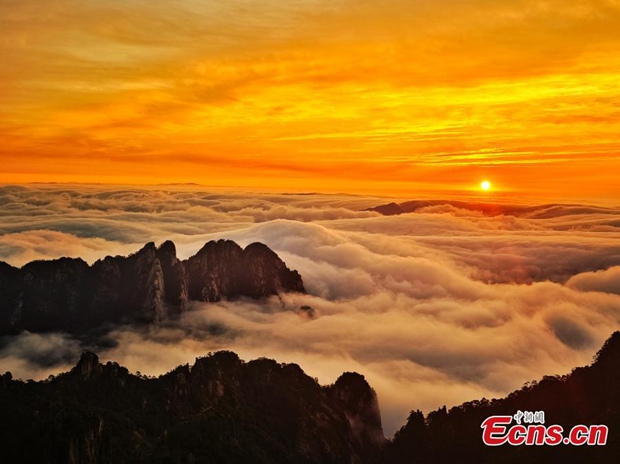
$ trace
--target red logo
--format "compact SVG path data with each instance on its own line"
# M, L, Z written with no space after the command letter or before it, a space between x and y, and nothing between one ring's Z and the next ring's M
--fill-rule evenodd
M499 446L507 444L514 446L541 446L545 445L554 446L562 444L576 446L588 445L593 446L606 444L608 435L608 427L604 425L575 425L565 436L563 427L559 425L544 425L544 412L540 411L536 413L524 412L520 411L513 416L490 416L481 425L483 442L488 446ZM525 424L520 424L523 417ZM511 425L514 419L515 424Z

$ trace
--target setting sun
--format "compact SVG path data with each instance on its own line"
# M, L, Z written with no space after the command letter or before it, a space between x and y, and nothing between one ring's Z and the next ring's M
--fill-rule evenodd
M480 187L482 190L486 191L490 190L491 186L491 184L489 181L485 180L486 181L481 182Z

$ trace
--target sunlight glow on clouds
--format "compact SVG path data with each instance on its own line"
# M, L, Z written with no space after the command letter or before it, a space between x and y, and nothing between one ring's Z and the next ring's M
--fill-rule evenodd
M263 194L177 189L106 188L91 186L0 187L0 259L19 266L32 259L79 256L91 262L106 255L134 253L148 241L175 240L180 257L192 256L209 239L228 238L245 245L257 240L266 243L303 276L308 295L286 295L263 302L245 300L206 305L196 304L179 322L143 331L121 326L112 331L115 347L95 347L103 360L112 359L149 375L159 374L213 350L231 349L247 359L263 356L300 364L307 373L328 384L344 371L357 370L365 375L378 393L388 434L402 424L411 408L424 410L484 397L499 397L542 375L567 373L576 366L587 364L605 339L620 326L620 291L617 284L620 265L620 246L616 238L620 224L620 209L583 206L543 206L520 214L489 217L476 210L444 204L426 207L415 213L386 217L364 209L384 203L385 199L359 196ZM74 364L83 347L60 334L24 334L0 350L0 366L17 376L42 378Z

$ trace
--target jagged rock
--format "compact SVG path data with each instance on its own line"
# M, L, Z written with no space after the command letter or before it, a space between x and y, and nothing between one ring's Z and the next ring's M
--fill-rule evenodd
M242 294L243 290L242 277L247 271L243 266L243 249L233 241L223 240L216 242L209 242L194 256L188 259L186 265L188 276L188 285L189 299L194 300L208 302L220 301L224 295L231 295Z
M382 426L381 417L377 396L375 392L366 381L363 375L351 372L346 372L338 378L334 385L330 389L330 394L341 406L350 424L353 434L360 445L366 448L367 455L383 447L385 440Z
M188 302L187 276L184 265L177 257L175 244L171 241L166 241L160 245L157 251L157 256L161 265L164 279L164 292L167 300L172 307L171 312L178 314L185 312Z
M193 366L180 366L155 380L133 375L115 363L99 364L96 354L86 352L72 371L44 382L12 382L11 388L0 389L0 410L4 413L0 425L0 442L6 462L49 464L58 462L92 464L187 462L246 463L354 464L373 463L384 445L385 439L363 442L359 438L375 435L375 431L363 432L363 421L358 421L353 429L349 416L353 413L358 417L374 417L374 412L366 414L358 408L364 404L373 404L371 390L361 376L350 385L322 387L296 364L281 364L269 359L260 359L246 363L233 352L219 352L196 360Z
M82 260L65 258L51 261L36 261L17 269L0 261L0 335L11 335L23 330L34 332L58 331L78 333L107 324L126 322L159 323L171 317L177 317L187 309L189 301L213 302L241 297L260 298L288 291L305 292L301 276L295 271L289 270L281 259L264 244L254 243L243 249L231 240L209 241L196 255L183 262L177 258L175 245L170 241L163 242L158 249L152 242L128 257L106 257L90 266Z
M241 280L243 284L243 293L255 298L259 298L264 295L270 295L277 294L288 289L291 291L304 292L304 289L301 277L297 271L290 271L286 266L272 250L262 243L252 243L245 248L242 264L246 271Z
M82 354L80 359L77 365L75 366L74 371L78 373L85 379L92 378L90 377L96 376L102 372L102 367L99 363L99 359L97 355L91 352L86 352Z

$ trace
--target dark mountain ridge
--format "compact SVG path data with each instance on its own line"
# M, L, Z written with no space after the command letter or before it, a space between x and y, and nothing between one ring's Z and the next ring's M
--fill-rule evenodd
M58 331L74 333L109 324L124 322L160 323L185 311L190 301L213 302L241 297L260 298L285 292L305 292L301 276L297 271L290 270L278 256L264 244L254 242L243 249L232 240L209 241L196 255L184 261L177 259L175 243L166 240L159 248L149 242L139 251L127 257L107 257L89 266L83 259L63 258L47 261L33 261L19 269L0 261L0 335L10 335L25 330L36 332Z
M430 413L426 417L419 411L412 411L406 425L397 432L384 459L384 464L474 464L553 463L598 464L617 463L620 456L620 332L615 332L605 343L590 366L577 368L570 374L562 376L546 376L540 381L527 384L521 389L501 399L473 401L448 409L444 407ZM494 447L483 445L481 423L490 416L512 416L519 411L545 411L545 425L560 424L566 435L575 425L606 425L609 430L607 444L603 446L546 445L538 446L512 446L508 444Z
M507 215L532 219L545 219L571 215L594 214L600 214L613 216L618 214L618 209L587 205L571 204L547 204L530 206L495 203L472 202L453 200L412 200L400 203L393 202L366 209L369 211L374 211L386 216L414 213L426 208L437 207L457 208L481 213L490 217L502 215Z
M260 359L244 363L235 353L223 351L198 359L193 366L183 365L156 379L130 374L127 369L111 362L102 366L94 353L85 353L71 371L44 382L13 381L9 372L0 378L0 446L3 462L88 464L155 463L347 463L351 464L376 462L386 442L382 430L376 394L360 374L346 372L333 385L322 387L294 364L281 364L269 359Z
M502 399L473 401L447 410L445 406L425 416L419 411L412 411L406 424L389 443L384 438L377 396L361 374L346 372L332 385L322 387L294 364L282 364L264 358L244 363L233 352L224 351L196 359L194 366L182 365L155 379L134 374L113 362L102 365L95 354L85 352L73 370L41 382L14 380L9 372L0 377L0 446L3 462L89 464L128 463L240 463L445 464L579 463L616 464L620 450L620 332L616 332L606 342L591 366L574 369L570 375L550 377L529 384ZM519 411L545 411L545 425L560 424L567 431L576 425L606 425L610 430L605 446L544 445L540 446L484 446L481 423L492 415L512 416Z

